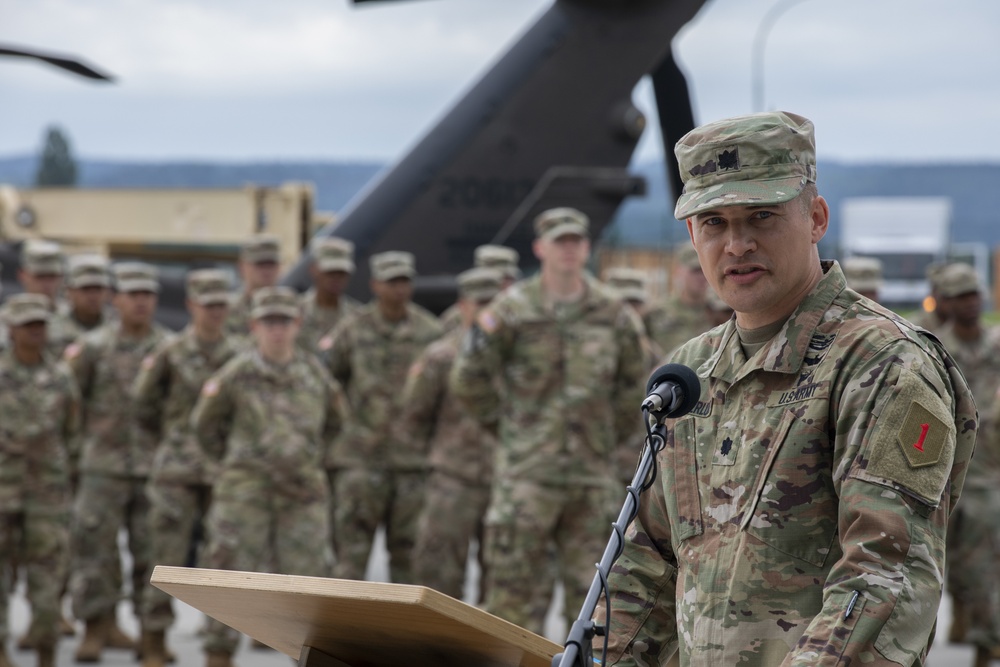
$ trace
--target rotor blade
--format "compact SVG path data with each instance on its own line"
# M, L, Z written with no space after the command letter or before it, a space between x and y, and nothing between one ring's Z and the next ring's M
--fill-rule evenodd
M83 77L100 81L115 81L112 76L98 71L76 59L38 52L0 46L0 56L7 56L33 58L47 63Z
M694 127L693 109L686 79L675 61L671 50L657 68L652 72L651 76L664 149L664 159L667 169L667 184L675 202L682 192L682 183L673 151L675 143Z

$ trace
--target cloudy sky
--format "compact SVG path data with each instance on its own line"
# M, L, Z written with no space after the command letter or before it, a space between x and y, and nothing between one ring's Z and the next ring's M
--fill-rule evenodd
M118 77L115 85L96 85L39 64L0 58L0 156L36 152L48 123L64 126L78 154L91 158L249 160L254 159L367 159L391 162L422 135L552 0L435 0L354 7L344 0L103 0L0 0L0 42L77 55ZM821 158L860 162L1000 160L1000 1L986 0L711 0L673 45L693 89L695 117L700 122L752 111L752 44L763 17L778 3L783 8L769 30L763 64L765 107L793 110L815 120ZM658 136L648 131L639 149L644 159L661 155ZM635 102L650 115L655 113L648 85L639 83Z

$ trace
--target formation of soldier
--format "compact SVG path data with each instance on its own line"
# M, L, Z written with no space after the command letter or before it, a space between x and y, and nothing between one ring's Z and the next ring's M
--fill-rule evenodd
M490 612L540 633L556 579L565 586L567 619L575 618L640 450L644 430L637 414L647 374L687 340L732 320L733 310L709 287L690 243L674 254L675 296L663 305L650 298L645 272L612 268L599 282L585 270L590 256L589 222L583 213L567 208L547 211L534 220L539 274L522 281L517 252L499 245L476 248L473 268L458 277L458 302L439 319L413 302L414 255L395 250L370 257L372 302L360 305L345 293L355 268L353 244L338 238L315 239L308 248L313 287L302 295L278 286L280 247L265 233L247 240L240 253L241 292L235 293L226 270L192 270L187 277L188 327L174 334L154 322L160 283L155 266L136 262L111 263L95 254L63 256L58 244L26 242L19 277L25 292L4 303L0 403L8 446L0 449L0 509L20 531L0 536L0 559L17 565L28 583L33 622L18 647L36 649L41 667L53 664L55 642L66 627L59 601L67 592L84 631L76 661L99 662L105 649L133 649L147 667L161 667L172 659L166 640L174 619L170 597L147 583L153 564L186 565L363 579L377 528L385 529L393 582L423 584L461 598L470 543L479 543L480 601ZM977 622L997 592L961 578L997 552L991 526L972 527L1000 499L986 478L978 487L970 472L968 507L953 520L966 522L965 543L950 546L969 566L951 568L957 633L990 650L1000 643L1000 632ZM944 340L986 401L992 369L1000 337L979 327L966 298L969 279L951 276L935 283L939 313L960 313ZM240 636L220 623L209 622L203 635L208 667L230 667ZM142 635L131 639L117 626L115 609L128 589ZM845 261L844 272L859 292L878 283L866 264L856 285L854 266ZM132 572L123 576L117 537L125 530ZM6 577L1 591L8 596L15 580ZM36 529L44 541L23 540ZM7 624L3 615L0 632L6 646Z

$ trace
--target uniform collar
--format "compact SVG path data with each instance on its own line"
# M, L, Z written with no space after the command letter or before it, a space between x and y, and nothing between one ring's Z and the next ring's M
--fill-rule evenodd
M814 288L798 306L775 337L747 361L744 355L735 326L735 319L731 319L725 326L719 348L700 370L700 375L722 380L732 384L755 370L792 374L800 372L811 341L818 327L835 299L846 287L846 280L838 263L833 261L822 261L824 275Z

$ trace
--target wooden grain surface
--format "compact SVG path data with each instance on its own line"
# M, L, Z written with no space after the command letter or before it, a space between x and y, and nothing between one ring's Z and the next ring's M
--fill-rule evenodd
M562 650L559 645L453 598L425 587L287 575L156 566L150 583L178 599L297 660L303 646L311 646L353 667L433 666L438 667L550 667L552 655Z

